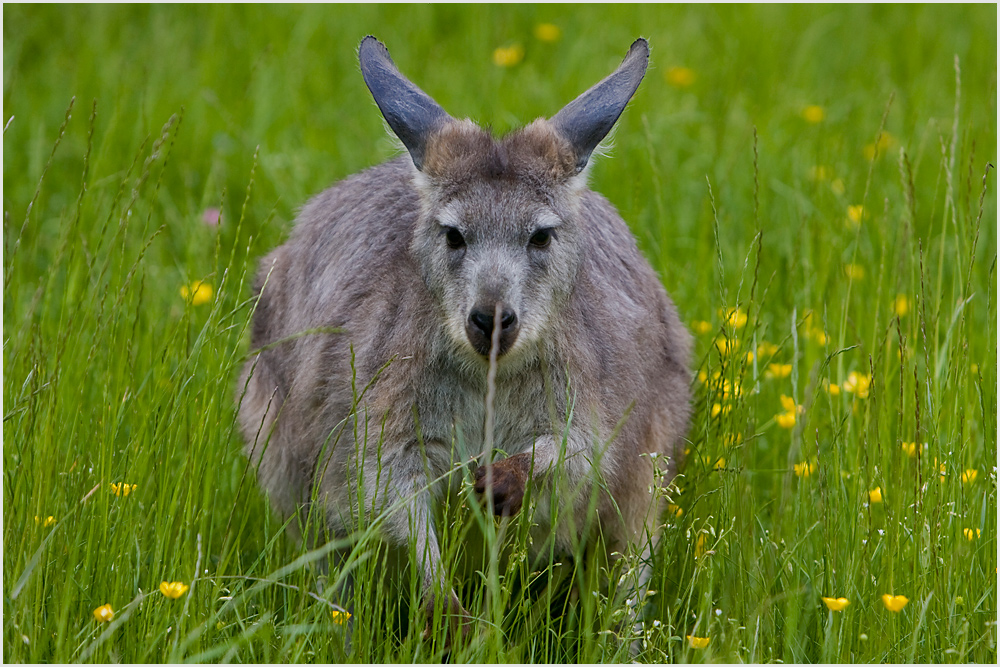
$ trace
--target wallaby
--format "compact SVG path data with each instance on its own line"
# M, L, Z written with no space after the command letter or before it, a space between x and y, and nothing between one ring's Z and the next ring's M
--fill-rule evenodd
M644 76L650 51L644 39L635 40L618 69L553 115L497 139L469 120L456 120L398 71L383 43L368 35L358 47L361 72L383 116L408 153L348 178L312 199L300 213L289 240L260 262L249 358L237 391L246 451L274 507L287 517L311 503L319 503L332 534L344 535L378 516L383 538L396 546L415 545L428 606L440 592L450 614L466 615L457 595L445 584L433 508L453 487L433 483L464 465L476 492L502 517L519 513L527 487L537 500L536 529L567 551L590 536L574 533L596 524L609 551L654 547L660 523L660 487L673 476L690 413L689 333L623 220L608 201L586 187L590 155L613 127ZM487 378L494 335L496 340L493 442L504 457L492 462L478 458L485 440ZM553 503L575 520L545 525Z

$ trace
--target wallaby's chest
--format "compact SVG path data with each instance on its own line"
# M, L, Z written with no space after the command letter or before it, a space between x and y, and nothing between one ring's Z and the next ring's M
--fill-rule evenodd
M481 453L486 439L485 426L487 418L486 383L441 370L418 394L417 401L421 429L425 440L433 440L451 451L451 461L468 461ZM530 449L536 439L561 429L565 422L565 386L560 396L557 389L549 387L553 382L543 376L539 369L535 368L514 375L497 379L493 404L494 422L493 438L494 448L511 455Z

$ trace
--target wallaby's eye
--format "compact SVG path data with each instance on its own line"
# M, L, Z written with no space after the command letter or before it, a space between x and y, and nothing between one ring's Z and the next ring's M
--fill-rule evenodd
M446 242L449 248L453 250L457 250L465 247L466 243L464 238L457 228L451 227L447 227L445 233Z
M550 229L547 228L536 231L529 240L529 243L532 247L541 249L546 248L550 245L554 232Z

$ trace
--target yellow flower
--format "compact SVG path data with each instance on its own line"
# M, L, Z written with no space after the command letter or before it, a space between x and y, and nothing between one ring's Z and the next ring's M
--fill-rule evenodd
M177 599L182 595L189 590L190 587L182 582L172 582L162 581L159 587L160 592L166 597L173 599Z
M938 468L941 479L945 477L947 473L946 468L946 463L941 463L939 464L937 459L935 456L934 461L934 466Z
M561 36L561 31L559 27L550 23L543 23L535 26L534 30L534 34L537 39L544 42L555 42L559 40Z
M825 345L827 341L827 335L822 329L816 328L811 328L806 331L807 337L811 338L819 345Z
M727 356L731 352L736 349L738 342L736 339L718 338L715 342L715 346L723 356Z
M55 517L50 515L43 520L36 516L34 518L36 524L40 524L44 527L48 527L54 525L56 522Z
M675 504L668 504L667 508L670 513L679 518L683 513L683 508Z
M93 614L96 620L100 622L107 622L113 619L114 612L110 604L105 604L93 610Z
M710 641L710 637L698 637L690 635L687 635L687 637L689 644L692 649L704 649L709 645Z
M963 483L974 483L978 475L978 470L974 469L968 469L963 472L961 478Z
M909 311L909 304L907 296L904 294L898 294L894 300L893 309L897 316L902 317L906 316Z
M695 333L700 334L707 334L713 330L713 326L710 322L704 321L696 321L692 323L692 327Z
M667 83L677 88L685 88L691 86L695 81L697 77L695 72L689 68L681 66L676 66L666 69L665 76Z
M880 487L876 487L876 488L870 491L869 492L870 503L875 504L883 502L882 492Z
M817 124L823 121L825 117L825 112L822 106L816 105L808 105L802 111L802 117L808 122L812 124Z
M864 375L853 371L849 373L848 378L843 384L843 390L854 394L859 398L868 398L871 381L872 379L870 375Z
M974 363L973 362L970 366L970 372L973 374L978 374L979 369L978 364Z
M863 205L849 205L847 212L849 222L856 226L861 222L864 215L865 214Z
M736 328L742 328L747 322L748 318L747 314L740 309L735 307L727 309L722 315L724 322L729 326Z
M828 393L832 396L837 396L840 394L841 390L839 385L832 383L828 383L826 389Z
M817 465L815 462L805 462L793 465L795 476L806 478L815 472Z
M189 285L182 285L180 289L180 295L194 306L198 306L211 301L213 291L211 285L202 281L195 281Z
M902 442L901 446L904 452L911 458L916 457L918 449L917 448L917 444L914 442ZM920 450L922 451L926 450L926 443L920 445Z
M137 488L137 484L117 483L111 483L110 488L116 497L127 496Z
M774 356L779 350L779 346L763 340L757 347L757 351L759 358L770 357Z
M883 132L878 138L877 143L870 143L865 145L863 152L866 160L871 160L875 158L876 152L880 156L884 154L888 148L892 146L895 142L894 137L887 132Z
M742 433L738 433L734 434L727 434L724 439L726 446L731 447L740 444L743 440Z
M824 181L829 179L832 175L832 170L826 166L818 165L810 168L809 173L809 179L817 181Z
M765 371L765 377L773 379L782 379L790 376L792 369L792 364L770 363Z
M971 541L981 536L981 529L976 529L974 530L970 528L964 528L963 532L967 540Z
M886 608L890 611L898 613L905 607L908 602L908 598L902 595L896 596L888 594L884 594L881 598Z
M707 381L708 377L707 372L703 371L699 371L697 378L698 378L698 381L704 384Z
M724 379L722 387L722 393L724 398L738 397L743 394L741 385L732 382Z
M795 402L792 398L782 394L779 399L785 411L793 413L797 411L802 411L801 406L797 406Z
M780 413L775 416L775 420L780 427L785 429L789 429L793 428L796 422L796 416L794 412L786 412L784 413Z
M334 623L341 625L345 625L352 615L348 611L336 610L332 610L332 618Z
M853 280L862 280L866 274L863 266L855 264L845 264L844 270L846 276Z
M494 50L492 55L492 59L495 65L502 67L511 67L520 63L524 57L524 48L519 44L515 44L508 47L500 47Z
M847 607L850 603L848 599L843 597L837 598L821 597L822 600L831 611L841 611Z
M711 417L715 417L719 415L722 411L722 407L720 403L716 403L712 405L711 413Z
M696 543L695 550L695 558L700 558L704 554L705 550L705 533L699 533Z

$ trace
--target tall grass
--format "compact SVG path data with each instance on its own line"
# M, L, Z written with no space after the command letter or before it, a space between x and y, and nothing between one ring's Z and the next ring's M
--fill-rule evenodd
M573 7L44 7L4 5L3 485L4 658L8 661L436 661L444 657L447 621L435 614L426 637L419 587L407 564L416 554L388 551L368 525L347 541L295 540L258 491L235 425L236 375L247 354L250 282L257 258L283 240L301 203L331 182L388 157L394 151L357 70L353 49L367 32L383 38L404 71L455 115L472 117L502 131L554 112L615 65L640 33L653 44L652 69L618 126L611 155L595 164L591 185L618 206L697 337L696 413L671 499L638 641L641 661L996 662L996 325L996 34L996 7ZM525 520L502 527L507 567L493 566L472 537L495 530L459 487L443 514L441 540L462 602L480 618L470 639L453 644L452 661L628 661L631 628L618 584L634 557L608 565L589 552L563 563L528 560ZM521 44L524 60L508 68L491 62L494 48ZM191 588L175 601L159 593L160 581L182 581ZM556 42L534 36L542 22L561 29ZM907 596L902 612L885 608L883 594ZM96 621L93 611L106 603L115 611L110 623ZM821 597L848 598L844 611L829 611ZM305 533L323 536L322 521L312 516Z

